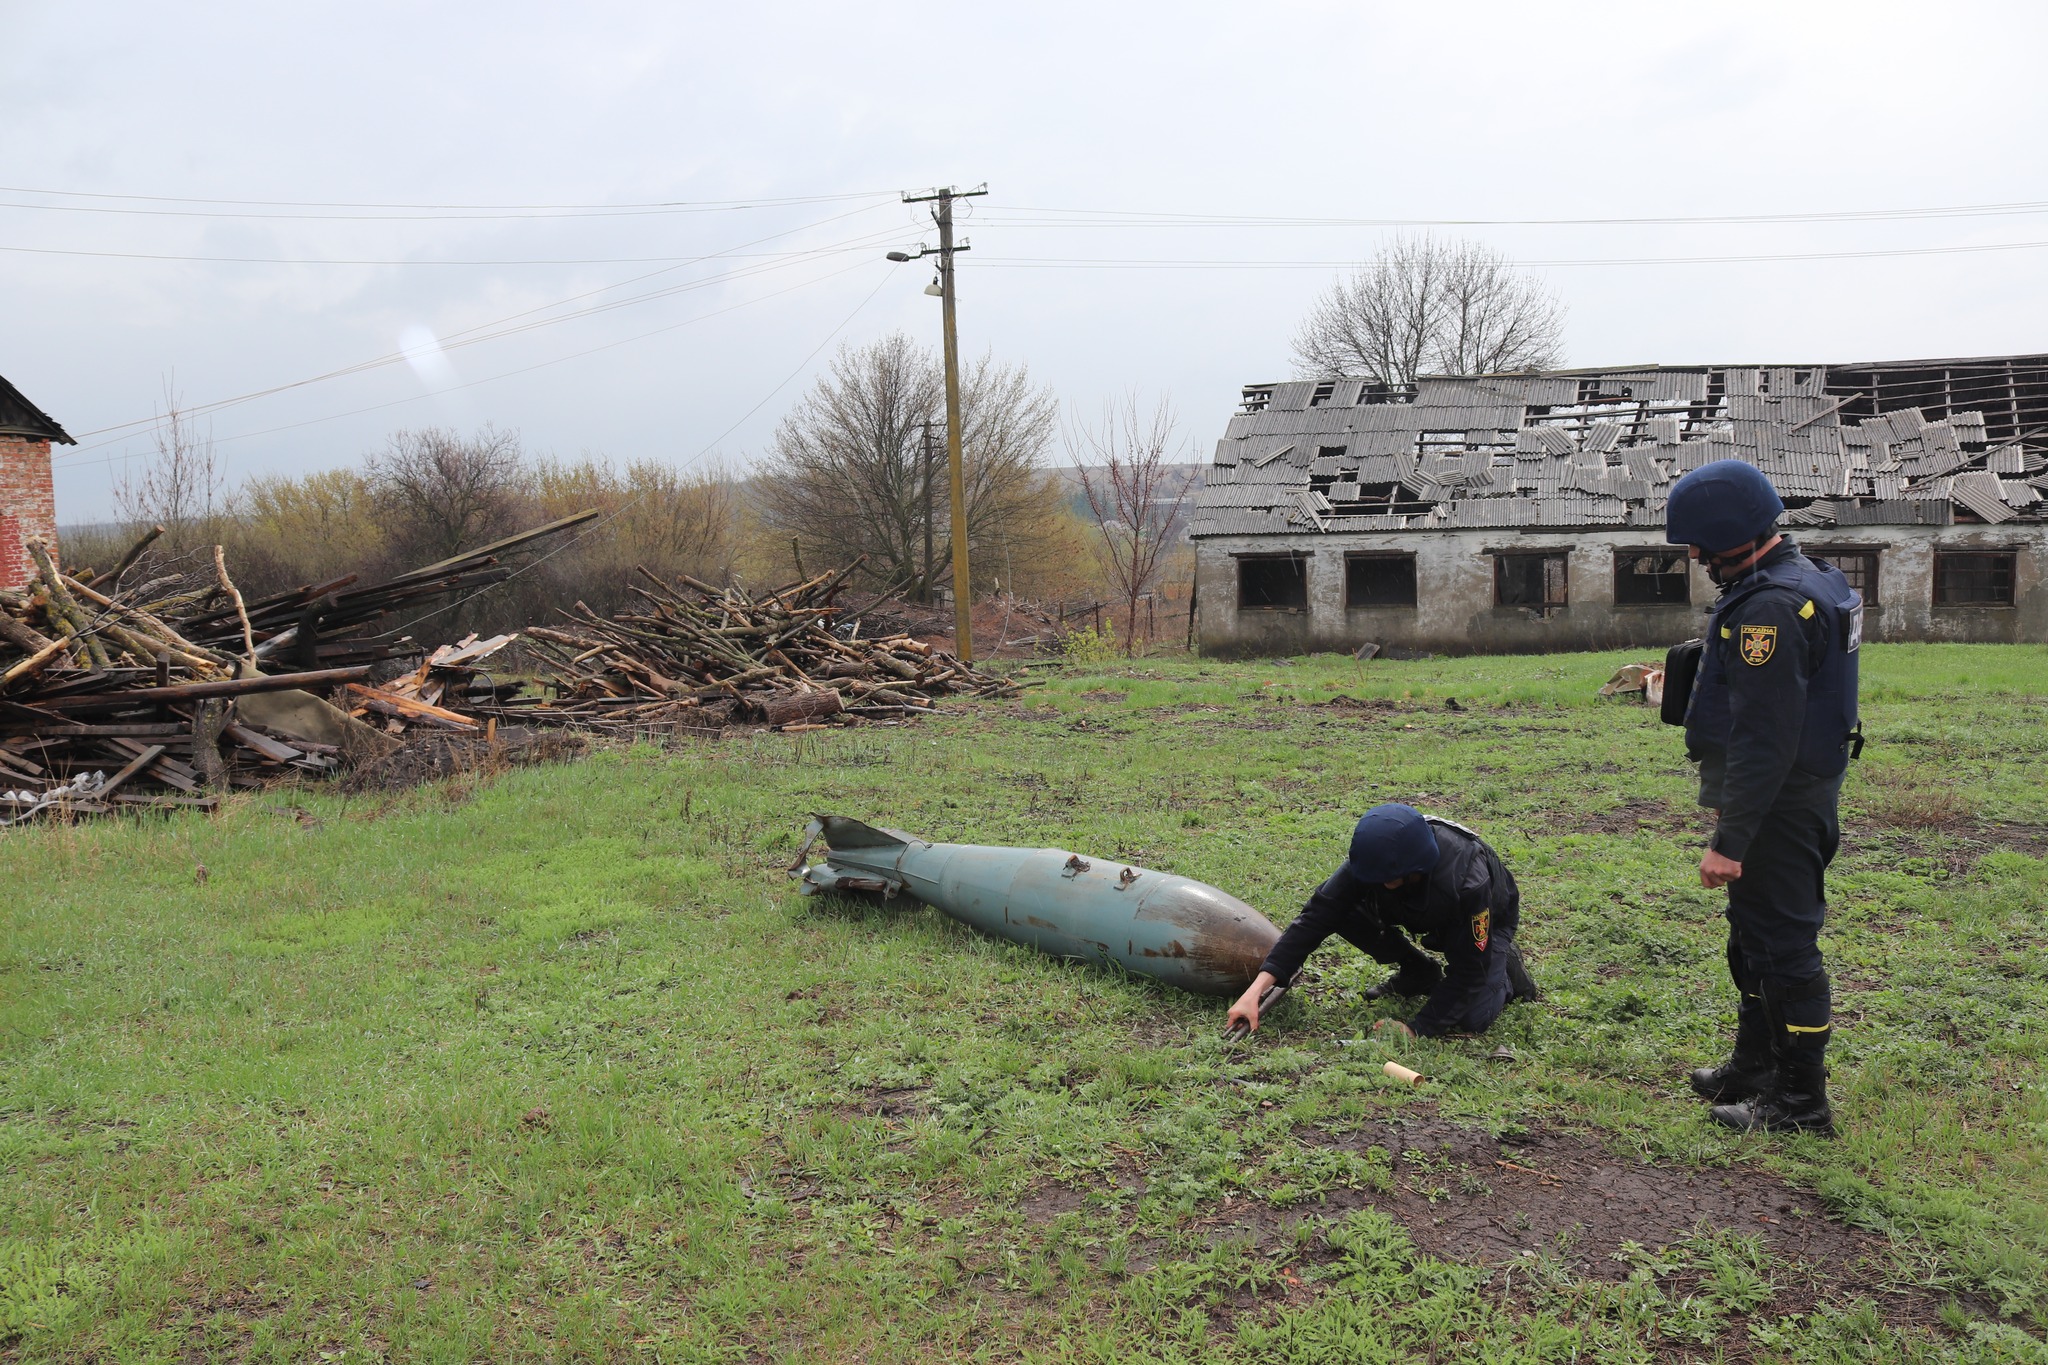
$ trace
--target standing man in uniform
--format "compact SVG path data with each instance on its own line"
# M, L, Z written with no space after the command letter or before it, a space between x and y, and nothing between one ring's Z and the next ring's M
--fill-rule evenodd
M1689 694L1680 691L1688 753L1701 766L1700 804L1716 810L1717 827L1699 868L1702 886L1727 889L1728 967L1740 994L1733 1054L1721 1065L1691 1072L1691 1087L1710 1102L1713 1121L1735 1129L1834 1135L1824 1061L1831 1030L1830 988L1817 939L1825 914L1824 874L1840 843L1837 801L1852 742L1860 750L1856 692L1863 602L1836 568L1809 559L1775 529L1784 505L1765 475L1748 462L1732 459L1705 464L1677 481L1667 503L1667 541L1688 546L1720 587Z
M1356 823L1347 860L1314 894L1268 955L1257 978L1228 1012L1231 1025L1250 1031L1259 1027L1261 997L1271 986L1293 982L1308 955L1335 933L1375 959L1397 969L1391 978L1366 992L1367 998L1427 996L1409 1022L1381 1021L1418 1036L1484 1032L1510 1001L1538 997L1514 940L1519 928L1519 890L1498 855L1474 832L1454 822L1424 815L1408 805L1391 803L1373 807ZM1417 932L1422 946L1444 954L1443 967L1408 938L1403 929Z

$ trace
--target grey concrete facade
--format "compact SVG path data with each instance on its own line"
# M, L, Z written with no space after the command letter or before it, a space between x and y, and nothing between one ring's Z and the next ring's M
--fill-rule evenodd
M1196 540L1197 631L1205 655L1270 657L1355 649L1368 641L1392 649L1439 653L1513 653L1620 648L1659 649L1698 634L1717 589L1698 566L1691 568L1689 605L1634 605L1615 602L1616 552L1671 551L1656 529L1601 528L1583 531L1446 530L1304 536L1212 536ZM2048 525L2007 523L1993 526L1916 527L1881 525L1794 529L1794 538L1810 551L1874 556L1877 581L1866 610L1866 638L1879 641L1913 640L2010 643L2048 640ZM2012 554L2012 606L1942 606L1935 602L1935 556L1946 551ZM1496 604L1495 555L1548 552L1566 555L1566 604L1542 610ZM1346 564L1351 556L1375 554L1414 555L1416 605L1355 607L1346 603ZM1304 559L1308 592L1304 609L1240 606L1240 560L1279 555Z

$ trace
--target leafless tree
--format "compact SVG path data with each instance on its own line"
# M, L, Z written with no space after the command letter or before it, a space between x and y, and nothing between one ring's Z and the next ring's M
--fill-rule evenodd
M943 373L932 353L899 332L868 345L842 347L830 370L781 422L755 485L766 525L796 539L808 561L819 566L868 557L866 570L874 581L922 596L929 588L924 561L926 506L930 506L934 546L930 578L943 581L952 556L949 484L944 456ZM996 576L1003 561L983 553L994 547L1012 562L1033 552L1053 511L1040 461L1056 424L1056 403L1048 392L1034 387L1024 367L1000 365L984 356L962 375L962 436L969 556L978 584ZM938 459L927 463L921 427L934 421Z
M1298 373L1304 378L1359 377L1394 386L1411 384L1419 373L1477 374L1553 367L1561 356L1565 308L1533 278L1514 270L1505 257L1482 243L1424 235L1395 237L1350 278L1338 280L1315 302L1292 343Z
M1134 651L1137 602L1154 587L1164 558L1179 534L1189 482L1183 467L1188 462L1185 444L1176 435L1176 423L1169 404L1163 398L1147 414L1133 393L1105 407L1099 425L1067 432L1067 449L1078 470L1090 512L1102 536L1098 553L1105 577L1126 604L1125 655Z
M177 396L166 388L164 411L154 430L155 453L136 471L125 470L114 481L113 495L120 518L136 529L160 523L167 529L161 543L163 553L174 554L213 543L227 501L223 473L210 430L202 432L191 417L181 410Z
M441 427L399 432L390 438L385 450L369 458L366 472L375 498L389 519L392 538L402 557L426 563L512 532L522 515L524 467L518 436L487 425L468 438Z

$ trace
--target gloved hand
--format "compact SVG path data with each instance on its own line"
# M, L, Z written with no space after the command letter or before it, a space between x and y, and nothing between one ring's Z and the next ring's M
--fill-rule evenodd
M1365 991L1365 999L1376 1000L1391 996L1402 997L1423 996L1433 991L1443 978L1442 968L1431 962L1405 965L1387 980Z

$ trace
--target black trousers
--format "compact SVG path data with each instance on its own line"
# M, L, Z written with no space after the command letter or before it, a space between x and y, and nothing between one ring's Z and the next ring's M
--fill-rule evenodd
M1731 975L1742 994L1746 1026L1755 1022L1749 1011L1760 1010L1770 1030L1774 1050L1793 1062L1819 1064L1831 1030L1831 1000L1818 937L1825 919L1825 872L1839 848L1839 821L1833 800L1823 806L1771 811L1742 859L1743 875L1728 886L1727 918L1731 926L1727 954Z

